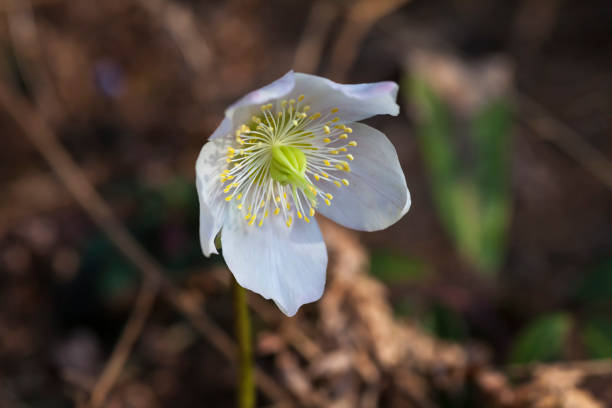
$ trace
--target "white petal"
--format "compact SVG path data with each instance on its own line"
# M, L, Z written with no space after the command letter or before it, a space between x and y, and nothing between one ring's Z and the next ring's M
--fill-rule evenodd
M221 227L223 222L224 212L226 207L222 193L222 185L220 182L220 175L226 164L224 160L225 154L229 140L228 138L223 138L209 141L204 145L200 153L196 162L196 184L200 206L200 239L202 250L205 256L210 256L211 253L217 253L214 243L215 238Z
M226 109L225 114L225 118L220 125L211 136L210 139L214 139L226 135L231 132L233 128L249 121L252 115L261 113L259 109L261 105L283 97L291 92L295 84L294 75L293 71L288 71L284 76L265 86L249 93Z
M221 236L224 260L240 285L257 293L268 299L273 299L282 311L289 316L294 315L301 305L318 300L323 293L327 263L327 254L320 230L314 219L309 223L297 219L290 229L286 226L281 216L271 216L265 219L263 226L248 226L238 211L228 211L228 219L223 227Z
M346 178L349 182L349 186L337 187L330 183L321 181L314 183L325 192L331 193L334 197L330 207L320 201L317 209L320 213L340 224L352 229L367 231L373 231L386 228L399 220L410 208L410 196L402 169L395 149L385 135L377 130L361 123L354 123L350 125L353 130L349 140L357 141L357 146L349 148L349 152L354 156L354 161L348 161L351 168L350 172L334 172L334 176Z
M394 82L387 81L383 82L344 85L336 83L328 79L308 74L295 73L295 87L288 97L295 98L301 94L305 95L304 104L311 105L311 112L320 112L325 115L333 108L338 108L338 115L344 123L362 120L375 115L388 114L395 116L399 114L399 107L396 102L398 90L398 85Z
M233 129L232 121L229 118L225 117L220 124L209 138L209 140L210 140L230 135Z

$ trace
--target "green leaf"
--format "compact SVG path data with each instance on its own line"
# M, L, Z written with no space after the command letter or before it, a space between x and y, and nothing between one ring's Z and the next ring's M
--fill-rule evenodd
M399 253L387 250L376 250L372 252L371 263L371 273L381 280L387 283L393 283L413 281L420 281L424 279L429 275L430 271L422 262Z
M427 82L420 78L408 78L406 84L410 91L408 100L416 113L417 137L430 182L434 203L442 224L458 249L478 270L487 273L496 272L504 260L511 206L509 175L510 161L510 134L512 122L512 112L509 103L502 99L490 101L469 120L453 117L452 113ZM467 127L470 138L458 140Z
M592 358L612 358L612 321L608 318L596 317L590 319L586 324L582 334L582 338L588 354Z
M462 316L454 310L442 304L436 303L430 309L423 319L423 326L440 338L456 341L462 341L467 339L469 330L467 324Z
M571 317L567 314L563 313L557 313L539 317L531 323L520 333L513 346L510 356L511 363L526 363L536 361L549 361L561 357L569 333L572 325Z
M510 135L512 123L512 113L509 104L504 100L497 100L487 104L473 117L471 133L476 152L475 169L475 181L478 187L481 207L481 218L480 251L478 255L479 265L485 271L492 271L498 269L504 259L510 215L510 190L509 186L510 154Z
M410 78L405 81L410 93L410 102L416 108L417 118L417 135L420 147L431 183L435 203L443 223L452 236L456 232L455 219L456 213L454 207L453 189L457 180L458 172L452 137L452 120L446 107L433 90L425 81L419 78Z
M510 132L512 123L510 106L504 99L490 102L474 115L471 125L471 135L477 157L475 169L480 192L485 199L506 194L507 190L509 170Z

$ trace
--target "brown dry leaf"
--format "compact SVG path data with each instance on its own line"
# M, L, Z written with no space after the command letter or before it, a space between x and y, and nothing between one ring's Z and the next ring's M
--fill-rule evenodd
M530 406L536 408L603 408L604 405L594 399L591 394L583 390L577 388L585 376L584 372L578 369L553 367L542 367L535 370L533 381L517 390L517 395L519 406Z

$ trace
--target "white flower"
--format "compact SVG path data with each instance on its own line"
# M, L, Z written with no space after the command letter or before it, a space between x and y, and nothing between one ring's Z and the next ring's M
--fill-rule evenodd
M370 231L384 229L399 220L410 208L410 197L395 149L383 133L356 121L380 114L398 115L399 109L396 100L398 86L394 82L348 85L338 84L324 78L290 71L280 79L245 96L226 110L225 118L202 149L196 164L197 186L200 205L200 239L204 255L216 254L215 239L220 230L223 253L226 263L240 285L273 300L286 315L293 316L301 305L320 299L324 288L327 259L326 248L314 216L317 211L336 222L352 229Z

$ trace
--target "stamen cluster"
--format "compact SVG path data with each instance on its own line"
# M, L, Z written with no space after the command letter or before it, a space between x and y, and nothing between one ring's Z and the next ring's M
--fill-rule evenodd
M340 111L336 107L325 113L309 113L311 107L304 103L306 96L300 95L297 99L281 100L260 106L260 115L254 115L248 123L241 124L235 131L235 138L227 150L225 160L227 167L219 174L226 202L242 213L247 224L261 226L270 213L282 216L287 226L291 227L295 217L308 223L314 215L320 198L328 206L332 204L333 195L326 190L332 186L336 188L350 185L341 172L351 172L349 161L354 160L354 153L349 153L349 148L357 146L357 142L349 139L352 129L344 124L336 114Z

